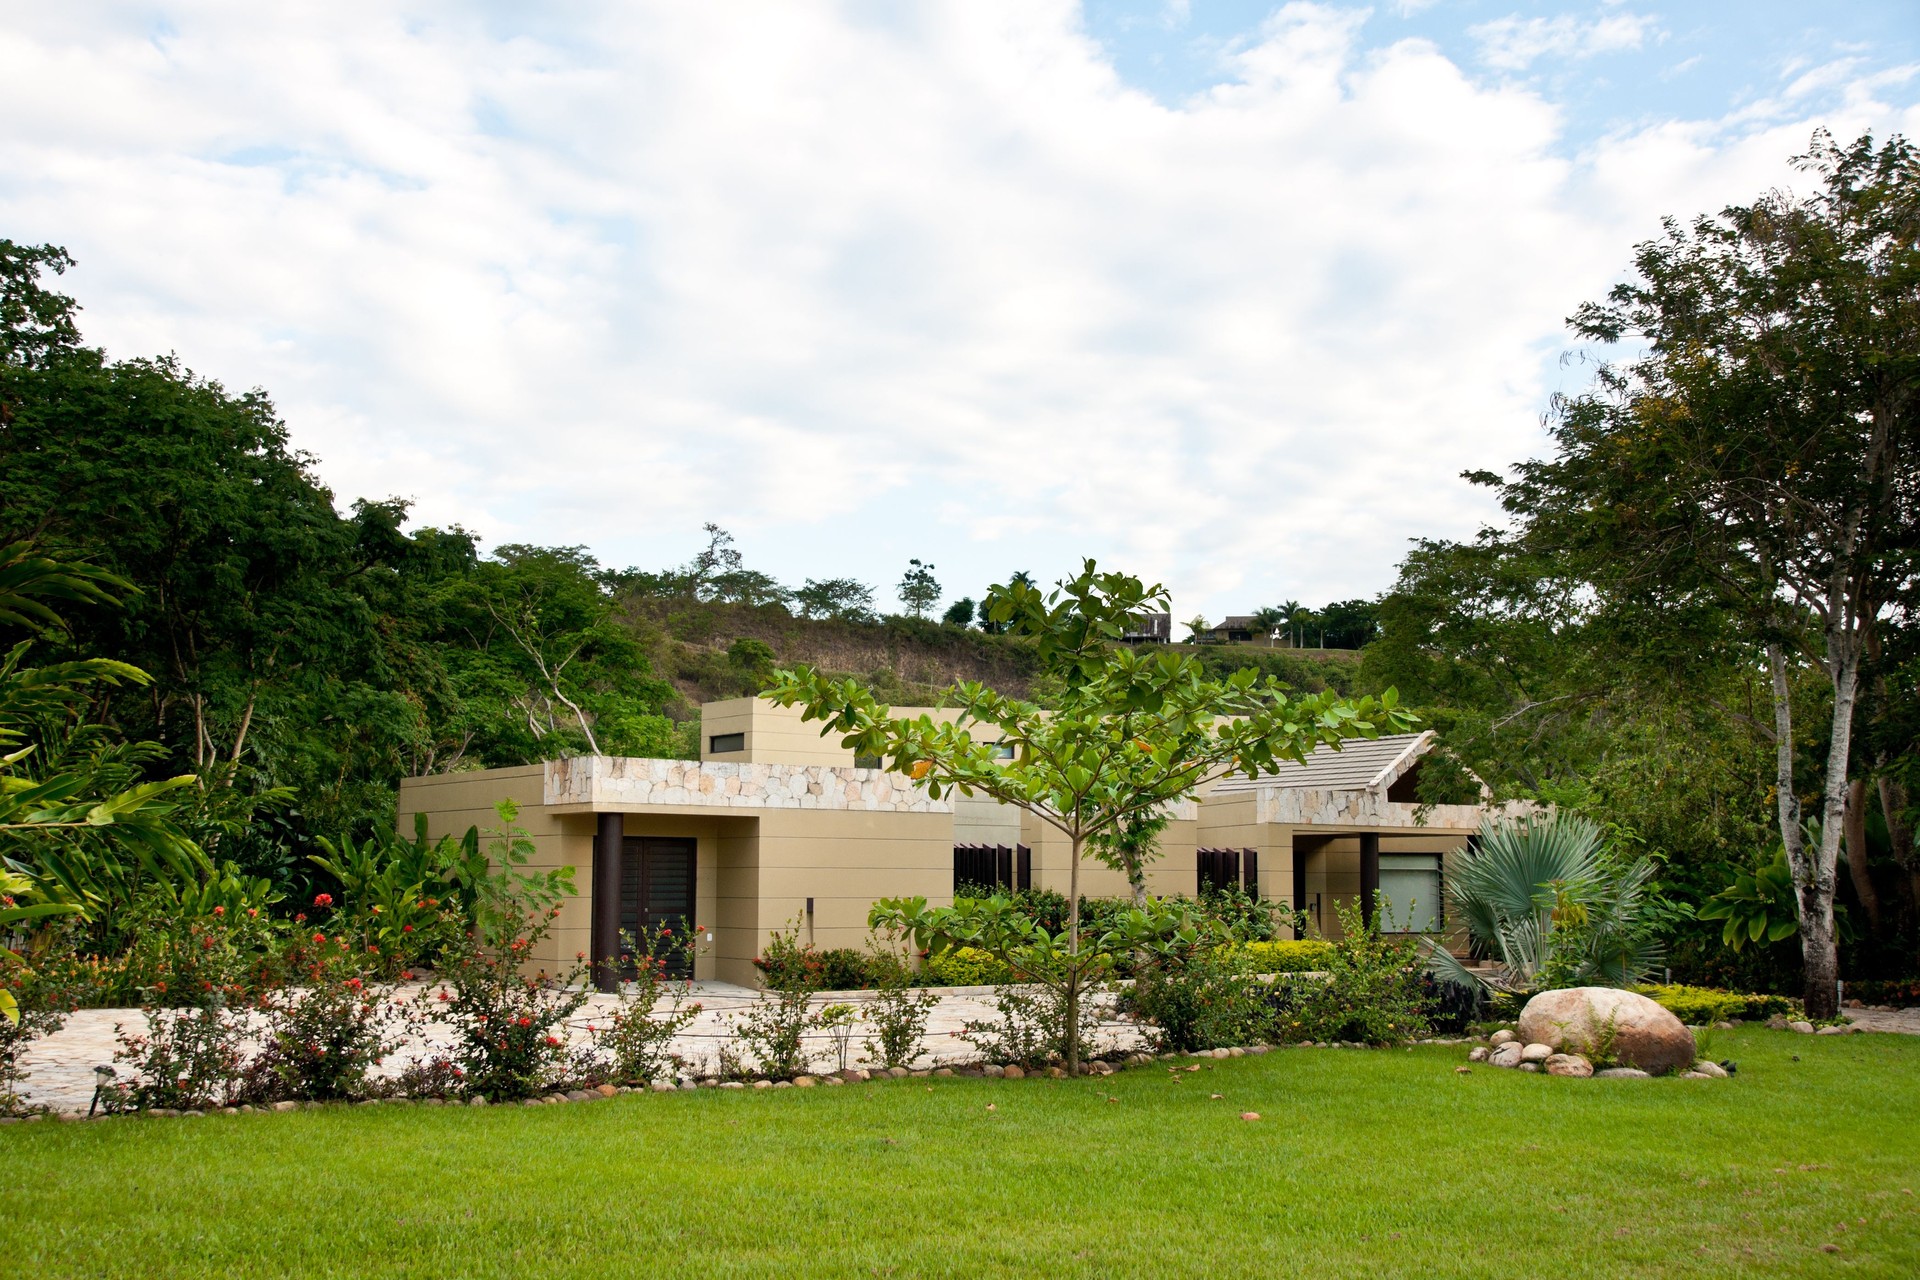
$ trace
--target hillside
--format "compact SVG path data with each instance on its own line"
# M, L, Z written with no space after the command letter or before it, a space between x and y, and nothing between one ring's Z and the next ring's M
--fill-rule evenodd
M637 597L624 602L623 615L650 658L656 674L671 683L682 703L669 709L676 719L692 719L700 703L752 693L767 670L803 662L836 675L860 677L894 704L931 704L956 680L975 680L1012 696L1031 696L1034 661L1030 644L1022 639L897 615L869 623L796 617L780 606ZM1250 666L1304 690L1351 689L1359 671L1358 652L1341 650L1285 650L1253 645L1176 647L1197 655L1216 675Z

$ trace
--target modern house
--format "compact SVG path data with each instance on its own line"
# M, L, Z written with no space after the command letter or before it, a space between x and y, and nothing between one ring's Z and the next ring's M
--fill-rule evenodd
M537 851L534 866L573 866L578 894L564 906L538 962L550 966L615 954L620 933L694 924L713 936L693 976L753 984L753 960L774 930L797 925L802 938L821 948L861 946L874 899L913 895L949 902L958 884L1067 889L1071 847L1062 835L1030 815L983 798L931 797L911 780L854 756L792 709L742 697L702 708L702 760L578 757L525 766L404 779L398 805L403 828L424 812L432 837L495 824L494 803L510 797ZM1337 933L1333 904L1345 898L1378 905L1389 928L1434 927L1446 855L1464 844L1486 814L1481 805L1417 805L1412 787L1433 735L1426 732L1355 742L1257 780L1230 779L1176 808L1147 876L1151 893L1192 895L1203 885L1236 884L1303 910L1319 932ZM1127 893L1122 874L1084 858L1080 890L1089 897Z

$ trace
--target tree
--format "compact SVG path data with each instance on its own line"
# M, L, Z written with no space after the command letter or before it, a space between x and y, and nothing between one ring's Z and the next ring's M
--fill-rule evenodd
M1654 615L1682 615L1703 605L1728 612L1763 649L1771 680L1777 820L1796 889L1808 1014L1829 1017L1836 1007L1835 875L1848 801L1854 714L1862 665L1879 642L1883 619L1914 587L1920 458L1920 156L1900 137L1876 149L1870 136L1842 149L1822 132L1797 165L1821 178L1822 190L1802 200L1778 192L1683 227L1669 219L1662 237L1636 246L1634 279L1574 315L1574 330L1594 342L1642 342L1643 355L1600 371L1593 391L1558 404L1553 427L1557 456L1524 464L1501 494L1536 544L1569 549L1602 592L1643 602ZM1829 694L1816 849L1804 840L1794 745L1793 665L1807 661L1824 675Z
M1106 957L1100 946L1082 945L1079 870L1089 842L1156 814L1211 781L1235 773L1256 778L1286 760L1302 761L1314 747L1407 726L1393 693L1351 700L1329 693L1293 696L1278 681L1244 670L1219 681L1207 676L1196 656L1163 649L1143 657L1119 642L1137 613L1167 609L1167 591L1126 575L1100 572L1090 559L1079 574L1044 596L1031 585L1012 583L989 590L987 616L1033 641L1042 673L1059 688L1051 708L1004 696L974 682L955 683L946 697L961 713L952 723L896 718L857 680L834 681L805 666L777 673L768 696L841 735L844 746L922 782L935 799L951 791L984 795L1030 813L1066 835L1070 848L1067 929L1046 943L1064 999L1068 1068L1078 1066L1080 1006L1088 978Z
M1191 632L1188 638L1189 643L1199 643L1211 633L1212 625L1203 614L1196 614L1185 622Z
M183 791L196 781L192 774L145 782L138 767L146 753L128 750L97 726L84 726L84 715L96 689L146 684L147 674L127 664L102 658L84 658L33 668L24 663L35 641L29 637L13 644L0 661L0 874L7 882L0 923L10 926L56 915L108 913L130 901L144 877L192 882L210 866L204 854L177 824ZM0 549L0 627L43 633L65 631L65 622L48 601L112 607L131 586L91 565L49 560L22 543Z
M818 619L831 618L836 620L866 623L876 621L873 607L874 593L872 588L852 578L834 578L819 580L808 578L803 587L793 593L793 601L805 617Z
M963 597L949 606L942 618L944 624L965 628L972 623L975 611L975 601L970 597Z
M902 579L897 590L899 598L910 614L916 618L923 617L938 603L941 592L940 586L933 576L934 565L930 562L923 564L919 559L911 559L909 569Z
M1287 616L1285 609L1269 606L1256 611L1252 618L1256 627L1267 634L1270 644L1286 622Z
M1377 605L1371 601L1355 599L1330 603L1317 616L1322 645L1347 649L1360 649L1372 641L1378 632Z
M1293 644L1295 648L1304 647L1306 629L1311 623L1314 617L1313 612L1297 602L1290 601L1282 607L1286 610L1293 635Z

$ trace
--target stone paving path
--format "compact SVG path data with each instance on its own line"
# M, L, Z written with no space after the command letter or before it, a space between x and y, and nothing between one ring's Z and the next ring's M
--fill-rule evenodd
M1920 1007L1891 1010L1851 1009L1841 1010L1845 1017L1855 1026L1870 1031L1920 1035Z
M114 1064L117 1023L130 1034L144 1031L147 1022L139 1009L89 1009L71 1014L59 1032L35 1042L22 1061L28 1077L17 1090L25 1100L69 1112L86 1112L96 1084L95 1067ZM710 1074L717 1065L717 1048L734 1038L729 1027L763 997L750 988L712 981L693 982L686 999L702 1005L702 1012L672 1044L692 1075ZM990 1021L996 1016L989 987L933 989L939 1001L931 1013L915 1067L933 1067L978 1061L980 1054L957 1034L970 1021ZM422 1036L413 1038L379 1068L381 1074L393 1075L424 1055L432 1044L448 1040L446 1025L430 1022ZM588 1027L605 1020L618 1004L615 997L595 994L569 1024L568 1041L583 1046L593 1038ZM1126 1023L1102 1023L1097 1049L1133 1049L1144 1043L1138 1029ZM805 1040L812 1066L826 1071L840 1067L835 1047L826 1033L809 1033ZM829 992L816 994L809 1003L814 1012L833 1002L862 1006L873 997L871 992ZM846 1065L855 1068L875 1065L861 1047L866 1025L857 1021ZM439 988L415 984L399 988L395 998L409 1001Z

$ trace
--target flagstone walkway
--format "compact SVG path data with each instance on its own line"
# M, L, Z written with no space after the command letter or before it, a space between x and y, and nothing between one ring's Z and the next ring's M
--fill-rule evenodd
M18 1091L25 1100L65 1112L87 1111L97 1081L95 1067L114 1064L117 1025L130 1035L145 1031L146 1018L140 1009L88 1009L71 1014L60 1031L33 1044L22 1063L27 1074ZM765 997L750 988L714 981L690 983L680 998L701 1005L701 1012L672 1045L692 1077L716 1072L719 1047L732 1041L740 1052L732 1026ZM995 1016L990 987L932 989L938 1000L930 1015L915 1067L953 1065L980 1060L980 1053L959 1034L968 1022L990 1022ZM447 1025L433 1021L384 1061L379 1073L393 1076L451 1038ZM619 1003L613 996L594 994L567 1027L569 1044L583 1047L592 1039L591 1027L603 1022ZM837 1047L829 1034L813 1031L804 1038L810 1066L820 1071L840 1068ZM1127 1023L1102 1023L1100 1048L1132 1049L1144 1043L1139 1029ZM820 992L809 1000L813 1013L834 1002L863 1007L873 992ZM850 1068L875 1065L861 1043L869 1031L863 1019L855 1023L846 1063ZM396 1000L426 999L430 1009L438 986L411 984L396 991Z

